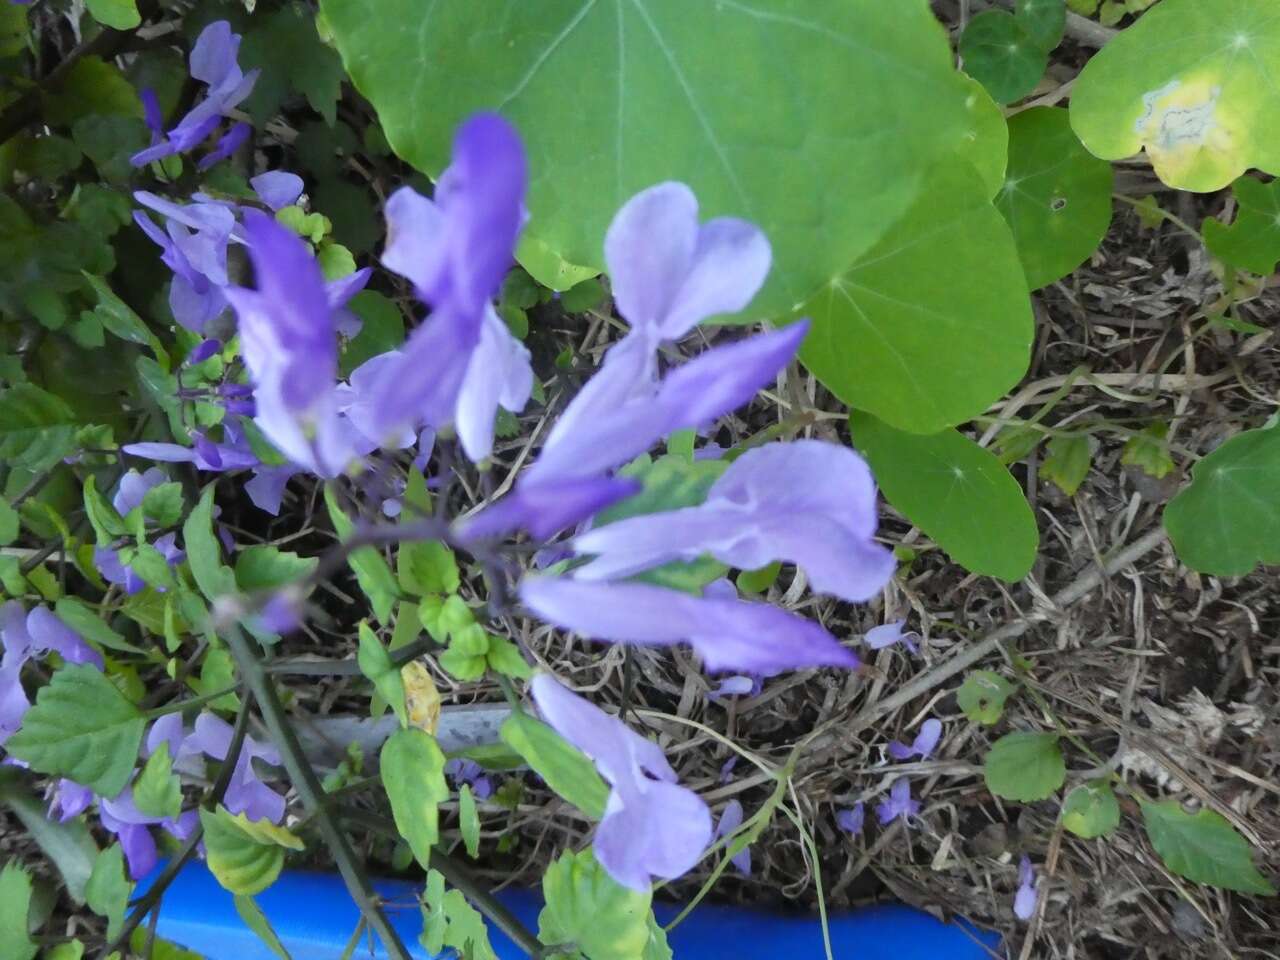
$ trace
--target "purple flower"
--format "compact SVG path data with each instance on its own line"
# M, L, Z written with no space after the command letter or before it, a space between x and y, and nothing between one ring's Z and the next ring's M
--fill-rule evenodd
M677 776L658 746L633 732L621 722L571 692L545 673L531 680L532 695L544 719L568 741L592 759L611 789L605 813L595 833L594 848L596 858L615 881L635 891L649 891L652 876L673 880L694 867L713 836L711 816L704 802L695 793L677 784Z
M432 307L432 313L405 343L393 374L384 381L375 406L382 418L377 433L386 433L420 420L437 427L456 419L468 455L477 460L487 455L486 442L498 404L509 402L518 410L527 398L527 354L495 316L489 321L490 303L510 265L524 215L523 201L527 178L525 154L514 127L496 114L478 114L461 125L454 139L452 163L439 179L431 201L404 186L387 201L388 241L382 257L384 265L412 281L418 298ZM473 368L471 360L479 349L485 359ZM467 389L467 407L458 408L465 385Z
M901 816L906 822L918 814L921 806L920 802L912 798L909 780L905 777L900 777L894 782L890 792L889 798L877 805L876 810L879 821L882 825L886 825Z
M49 816L53 817L56 810L58 821L64 823L84 812L94 800L93 790L69 779L64 778L51 785Z
M160 104L154 89L150 88L145 88L139 91L139 98L142 104L144 113L144 121L151 134L151 146L158 144L163 136L163 116Z
M360 435L361 441L359 445L363 453L380 446L390 449L404 449L414 445L416 438L414 430L408 426L401 427L389 434L383 433L384 423L377 406L377 398L382 384L388 376L395 375L398 368L400 353L393 350L370 358L352 370L347 383L337 385L338 408Z
M165 217L165 227L162 231L147 214L134 211L134 220L148 237L161 248L161 259L174 273L169 294L170 309L179 324L197 333L226 310L226 300L223 292L228 282L226 267L228 242L238 229L233 210L219 203L197 203L179 205L146 191L138 191L133 195L139 203Z
M19 729L30 704L21 683L21 669L29 661L56 651L67 663L90 664L101 670L104 665L102 656L45 606L36 606L28 614L20 602L12 600L0 605L0 644L3 648L3 655L0 659L0 745Z
M160 468L152 467L141 473L131 468L122 476L112 501L113 507L121 517L126 517L134 509L140 507L146 494L155 487L167 481L167 477Z
M202 171L206 170L222 160L232 156L248 139L252 130L250 124L243 122L237 122L219 140L214 149L200 160L197 164L197 170Z
M223 346L222 342L217 339L206 339L191 350L184 362L189 365L198 365L221 351Z
M864 828L865 820L865 804L859 800L853 807L839 811L836 815L836 823L839 829L848 833L852 836L859 836Z
M250 820L268 820L277 824L284 818L285 798L265 784L255 772L252 762L256 758L276 767L281 763L278 751L247 736L243 745L223 801L228 810L234 814L244 813ZM147 753L153 752L162 741L168 743L176 767L180 761L201 754L217 760L225 760L233 735L232 727L212 713L204 712L197 717L192 733L184 734L180 723L175 727L172 721L164 725L157 721L148 737Z
M1020 859L1019 874L1019 886L1016 892L1013 909L1016 917L1024 921L1030 920L1035 911L1038 897L1038 883L1035 870L1029 858L1024 854Z
M699 597L643 583L603 583L542 576L523 579L519 595L526 606L543 619L593 639L661 646L688 641L709 669L772 675L783 670L822 666L857 667L859 659L818 624L769 605L730 599Z
M459 536L473 541L497 537L517 529L524 529L537 539L545 539L558 532L641 490L641 483L630 478L594 476L540 484L522 482L507 496L475 515L459 521Z
M245 483L245 490L251 501L258 507L274 516L278 516L286 486L289 480L300 472L298 468L290 464L280 466L261 466L255 470L254 477Z
M712 839L717 840L733 834L741 825L743 821L743 809L741 803L735 799L727 803L716 826ZM741 873L746 876L750 876L752 871L750 847L744 847L731 858L730 863Z
M493 792L492 783L480 765L474 761L464 758L455 758L446 762L444 771L454 782L456 788L464 784L469 784L475 797L478 801L487 799Z
M762 678L757 676L734 675L721 680L717 687L708 693L709 699L716 700L730 696L754 696L758 695L763 685Z
M189 63L191 76L207 85L206 96L169 131L165 140L151 145L133 156L130 162L135 166L141 166L164 157L192 150L216 130L224 116L249 96L257 79L258 69L246 74L239 67L237 60L241 36L232 32L228 21L220 20L207 25L199 36L192 50Z
M737 459L710 488L704 505L638 516L599 527L574 539L576 551L597 557L574 573L577 578L597 580L623 577L675 560L692 560L707 552L730 567L756 569L781 560L803 566L815 588L853 602L865 601L881 590L896 567L892 552L871 540L877 524L875 484L867 464L849 448L814 440L774 443L750 450Z
M250 179L250 185L264 203L274 212L297 202L303 190L304 185L302 179L298 175L285 171L268 171Z
M128 787L113 799L101 799L99 803L99 820L104 828L118 837L132 878L138 880L152 871L158 861L157 846L149 828L157 825L179 839L186 839L199 821L195 810L183 812L177 819L147 815L138 810L133 798L132 787Z
M319 266L304 241L260 211L248 210L244 215L250 253L255 269L257 289L228 288L226 294L238 316L244 358L254 384L255 422L283 454L298 465L326 478L342 473L355 454L353 429L338 412L335 385L337 354L335 315Z
M868 631L865 637L865 641L868 647L875 650L880 650L900 642L914 655L919 655L919 648L915 642L916 634L903 630L906 620L898 620L875 627Z
M923 723L917 736L910 747L898 741L891 742L888 747L888 753L896 760L906 760L916 756L925 759L931 756L939 741L942 731L942 724L938 719L930 718Z
M729 757L721 766L718 778L718 782L722 784L727 784L731 781L733 770L737 763L738 758L736 754Z

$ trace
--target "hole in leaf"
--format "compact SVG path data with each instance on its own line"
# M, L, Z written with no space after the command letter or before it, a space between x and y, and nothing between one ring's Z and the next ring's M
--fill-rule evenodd
M1066 198L1060 197L1054 197L1050 203L1051 210L1056 211L1054 212L1064 209L1067 204Z

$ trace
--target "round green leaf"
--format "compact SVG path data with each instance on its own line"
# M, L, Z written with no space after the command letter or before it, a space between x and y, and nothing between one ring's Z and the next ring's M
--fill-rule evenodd
M1099 780L1077 786L1066 795L1062 810L1063 827L1081 838L1091 839L1110 833L1119 823L1120 812L1118 802L1108 781Z
M994 725L1002 717L1006 700L1016 691L1017 686L993 671L985 670L969 672L957 694L957 703L970 721L987 725Z
M1176 799L1141 804L1146 831L1154 848L1171 871L1196 882L1232 890L1266 896L1275 896L1276 889L1255 867L1247 841L1218 813L1203 808L1194 814L1187 813Z
M574 944L593 960L634 960L647 955L646 950L651 935L649 922L651 893L634 891L615 882L600 865L589 848L578 853L566 852L545 871L542 886L546 905L538 917L538 940L550 945Z
M1061 41L1065 29L1066 17L1066 3L1062 0L1016 0L1015 5L1016 17L1029 38L1043 50L1050 51Z
M1206 219L1202 226L1203 239L1210 252L1230 265L1261 275L1272 275L1280 258L1280 179L1266 184L1246 175L1231 186L1239 207L1234 222L1229 226L1213 218Z
M984 764L984 774L987 785L992 793L1006 799L1022 802L1040 801L1052 795L1065 781L1065 764L1057 735L1052 733L1016 732L1002 737L993 744Z
M1031 92L1044 74L1048 61L1048 51L1029 34L1021 21L1005 11L987 10L975 15L965 29L960 39L959 50L967 72L981 82L995 100L1001 103L1009 103Z
M982 84L970 77L964 77L969 92L965 102L967 117L955 150L956 156L969 162L978 173L987 189L986 197L995 197L1004 184L1008 155L1009 129L1002 110L991 97Z
M145 726L145 718L95 666L85 664L69 665L59 669L37 696L35 705L25 714L22 727L4 744L7 751L39 772L68 778L93 789L99 796L114 797L127 785L136 761Z
M224 888L237 895L254 896L274 883L284 865L285 849L303 850L302 842L287 830L264 820L250 821L242 814L233 816L225 807L220 806L214 811L201 808L200 813L209 869Z
M463 0L324 0L322 7L353 82L374 104L389 142L399 155L434 177L446 165L454 128L476 110L499 110L518 126L531 158L528 223L520 255L525 267L546 285L561 288L585 278L562 264L601 269L604 230L624 200L663 179L687 181L699 198L704 216L736 215L760 224L773 246L774 264L768 283L741 320L784 315L867 249L912 202L923 173L953 151L967 122L967 87L953 67L947 38L924 1L814 4L809 0L691 3L686 0L543 0L537 3L495 4Z
M86 0L86 5L93 18L106 26L121 30L131 29L139 25L141 19L134 0Z
M1250 572L1256 564L1280 564L1280 424L1266 428L1244 432L1224 443L1192 468L1192 483L1170 502L1164 514L1165 527L1182 563L1201 572L1222 576L1238 576Z
M995 576L1012 583L1024 577L1033 563L1038 545L1036 520L1019 485L996 456L953 430L924 437L899 431L865 414L855 413L849 418L853 444L867 459L885 496L906 518L919 527L959 564L973 572Z
M1111 165L1087 152L1072 131L1067 109L1043 107L1020 112L1009 121L1009 158L1007 176L996 203L1012 232L1030 289L1038 289L1070 273L1096 250L1111 222L1113 177Z
M1071 98L1071 122L1087 148L1101 158L1117 161L1145 149L1158 177L1172 187L1202 192L1220 190L1252 166L1280 175L1280 126L1273 121L1280 109L1280 23L1273 0L1163 0L1095 54L1078 77Z
M930 434L978 415L1022 377L1029 361L1033 322L1025 280L1008 227L989 201L979 178L967 164L951 164L934 173L921 199L872 250L826 284L822 290L796 312L812 319L812 328L801 349L802 360L841 401L907 431Z
M438 839L438 804L450 796L443 772L445 757L434 738L419 728L398 729L384 744L380 754L380 770L384 788L390 802L397 829L409 845L420 864L425 868L429 866L431 849Z

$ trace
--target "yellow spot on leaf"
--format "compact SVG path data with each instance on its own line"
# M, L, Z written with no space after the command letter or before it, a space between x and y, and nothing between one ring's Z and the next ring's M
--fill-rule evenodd
M438 728L441 709L441 697L429 671L421 662L413 661L402 667L401 674L405 692L405 701L409 724L434 736Z

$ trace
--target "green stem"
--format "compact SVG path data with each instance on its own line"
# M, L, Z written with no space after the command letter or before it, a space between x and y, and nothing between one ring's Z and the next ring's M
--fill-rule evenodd
M197 697L173 702L160 707L144 712L145 719L152 720L171 714L177 713L215 701L230 694L236 693L240 686L236 684L211 693L201 695Z
M242 675L260 708L264 722L281 755L285 767L306 808L314 815L317 829L337 864L349 892L359 907L371 930L379 937L392 960L410 960L410 954L394 928L389 922L350 842L326 807L326 796L315 772L308 761L269 674L238 625L233 623L225 630L225 637Z

